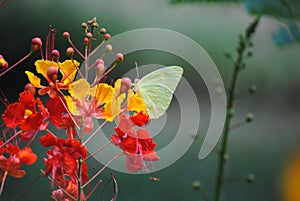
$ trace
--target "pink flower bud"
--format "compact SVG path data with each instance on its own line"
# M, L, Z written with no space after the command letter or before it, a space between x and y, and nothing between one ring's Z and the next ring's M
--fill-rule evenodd
M111 37L111 35L109 34L105 34L104 36L105 40L109 40Z
M32 39L31 49L33 52L39 50L42 46L42 42L40 38L38 37L36 37Z
M116 62L121 62L125 59L124 58L123 54L119 53L117 53L116 56Z
M58 69L54 66L50 66L47 71L47 75L48 79L52 81L53 82L55 82L57 79L58 73Z
M85 43L83 44L87 46L89 43L89 39L86 37L85 37L83 42Z
M58 50L54 49L53 51L52 49L51 55L52 53L52 57L54 61L58 61L60 54L60 52Z
M31 92L34 96L36 92L36 88L30 83L29 83L25 85L24 89Z
M70 38L70 33L68 32L64 32L63 35L65 38Z
M66 51L66 53L69 57L73 57L74 53L74 49L72 47L68 47Z
M105 70L105 67L103 63L98 63L100 64L97 64L96 68L96 72L97 76L99 76L103 74Z
M2 70L8 67L8 63L0 53L0 70Z
M123 77L121 83L120 94L123 93L127 92L131 87L132 85L131 79L127 77Z
M108 52L112 51L112 45L108 44L107 46L106 44L105 51Z

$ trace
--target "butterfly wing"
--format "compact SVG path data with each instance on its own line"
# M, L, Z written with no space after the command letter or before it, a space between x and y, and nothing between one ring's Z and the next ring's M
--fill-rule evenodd
M138 81L136 85L136 89L141 95L146 105L148 114L149 114L150 118L154 119L158 118L163 115L169 106L172 99L172 96L182 76L183 70L181 67L176 66L164 67L166 68L159 69L148 74Z

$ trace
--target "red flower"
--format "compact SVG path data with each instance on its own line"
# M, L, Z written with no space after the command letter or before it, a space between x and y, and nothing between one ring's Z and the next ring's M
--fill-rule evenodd
M78 184L75 182L71 180L66 180L63 185L60 185L67 193L77 200L78 198ZM52 197L56 199L57 200L69 201L73 201L73 199L69 196L62 190L61 189L57 189L57 190L52 191ZM83 190L81 193L81 199L82 201L85 200L85 196Z
M6 110L2 115L2 117L6 126L15 129L18 125L21 130L20 136L22 140L26 141L30 139L37 132L41 130L45 130L48 126L48 122L44 122L49 116L47 109L43 105L39 98L35 99L32 93L28 91L23 91L25 92L20 93L18 102L8 105Z
M145 112L144 111L140 111L139 113L134 116L130 116L131 121L136 125L140 127L145 125L148 124L149 119L149 115Z
M37 158L37 155L33 153L30 147L25 147L24 149L20 149L19 147L15 145L9 144L6 148L2 148L2 155L0 155L0 170L2 170L0 173L0 180L2 180L5 173L16 178L22 178L26 173L25 171L20 169L23 164L31 165L36 162ZM2 140L0 144L3 144ZM4 156L4 153L8 153L6 154Z
M62 103L59 97L57 97L50 99L46 104L46 108L47 108L50 115L49 120L50 118L51 123L55 125L57 129L66 129L66 133L69 138L74 138L72 137L76 136L76 132L75 125L72 119L69 115L66 109ZM66 102L63 96L62 99L63 100L65 105L66 105Z
M52 134L48 133L48 134L40 138L40 141L43 146L48 147L52 146L52 149L47 151L48 159L43 158L46 165L46 175L52 174L52 185L56 178L61 178L64 180L67 175L70 179L76 181L78 173L78 161L81 157L81 159L85 159L87 155L87 151L85 147L79 141L75 139L68 139L58 138ZM82 164L82 182L85 183L88 178L87 169L84 161Z
M115 145L119 146L123 150L126 155L126 164L128 171L135 172L143 168L144 168L144 161L155 161L160 159L156 154L155 150L156 144L154 143L147 130L143 129L139 129L136 131L132 128L133 124L129 115L121 114L119 121L119 125L115 129L117 135L111 135L111 138ZM142 115L144 114L139 114Z

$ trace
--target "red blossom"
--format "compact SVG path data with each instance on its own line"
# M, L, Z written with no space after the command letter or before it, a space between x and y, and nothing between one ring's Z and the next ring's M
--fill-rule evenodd
M134 116L130 116L131 121L136 125L140 127L145 125L148 124L150 116L149 118L149 116L146 112L142 111L139 112L139 113Z
M131 119L127 114L121 114L119 120L119 125L115 129L116 134L111 135L111 138L114 144L118 146L123 150L126 155L126 163L127 169L131 172L135 172L143 168L144 168L144 161L155 161L160 159L156 154L155 149L156 145L153 141L147 130L141 128L136 131L131 127L134 126ZM140 114L136 119L143 119L144 114Z
M72 137L76 136L76 132L75 125L72 119L69 115L66 109L62 103L59 97L57 97L50 99L46 104L46 108L47 108L50 115L49 120L50 118L51 123L57 127L55 128L62 129L66 129L66 133L69 138L74 138ZM65 105L66 105L66 102L63 96L62 99Z
M20 93L18 102L14 103L8 105L6 110L2 115L5 125L10 128L16 128L18 125L21 130L20 135L22 140L26 141L30 139L37 132L41 130L45 130L49 123L44 121L50 116L47 110L43 105L40 99L38 98L35 99L32 93L28 91L25 91Z
M85 147L81 144L81 142L75 139L70 139L58 138L52 134L48 133L48 134L40 138L41 145L48 147L52 146L52 149L47 151L48 159L43 158L46 165L46 175L52 174L52 179L53 177L52 184L56 178L62 178L64 181L65 175L75 181L77 177L78 167L78 159L85 159L87 155L87 151ZM88 175L86 165L84 161L82 164L82 182L84 183L88 180Z
M2 180L5 173L6 172L7 174L16 178L22 178L26 173L25 171L20 169L23 164L31 165L36 162L37 158L37 155L33 153L30 147L25 147L24 149L20 149L19 147L15 145L10 144L6 147L3 147L1 151L2 153L0 156L0 171L1 169L0 176L0 180ZM0 144L3 144L2 140Z

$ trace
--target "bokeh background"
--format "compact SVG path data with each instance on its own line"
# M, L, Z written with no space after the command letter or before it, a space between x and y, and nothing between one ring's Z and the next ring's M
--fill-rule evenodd
M252 84L257 84L258 92L254 95L246 96L236 101L236 114L232 122L241 122L249 111L255 115L254 122L231 132L229 143L229 150L230 157L226 167L225 175L228 180L223 189L222 200L239 201L276 201L282 200L282 175L291 158L300 150L300 109L299 105L300 67L299 57L300 51L298 23L300 9L298 1L252 1L215 1L182 3L168 0L130 0L118 1L102 0L78 1L80 0L50 1L26 0L9 0L0 9L0 52L11 65L29 51L31 39L36 36L45 37L51 24L57 31L56 47L61 50L62 58L66 57L63 49L67 47L67 42L62 36L63 31L69 31L75 43L82 47L83 32L81 28L81 22L97 17L99 24L107 28L108 32L114 35L137 28L161 28L173 30L186 35L201 45L209 54L218 68L226 86L233 68L232 62L224 57L224 52L235 52L239 34L243 33L248 24L254 19L257 13L263 14L254 37L253 57L247 60L247 68L242 72L238 82L238 91L243 92ZM111 172L116 176L119 186L119 201L141 200L145 201L162 200L182 201L187 200L204 200L201 191L212 201L217 171L217 156L213 153L203 160L198 160L198 152L202 143L196 140L184 156L170 167L156 173L161 181L155 183L145 175L132 175L120 173L107 169L102 176L104 183L109 180ZM0 79L0 87L11 103L16 101L19 93L27 82L24 70L34 70L33 61L40 57L36 54ZM45 169L42 161L45 151L39 144L35 143L35 151L41 153L38 164L27 168L27 176L20 180L11 178L7 179L1 201L12 200L29 183L39 174L39 169ZM138 61L139 65L150 63L186 65L179 58L160 52L147 51L125 56L124 67L133 68L133 61ZM209 100L202 80L198 77L189 76L188 79L197 93L202 111L201 124L198 135L205 131L209 117ZM23 194L20 200L50 200L50 183L46 178L42 178ZM107 188L100 187L91 200L107 200L112 193L111 183ZM201 181L201 190L194 190L192 186L194 181ZM250 184L245 181L249 174L255 174L255 181ZM95 166L95 172L101 165L93 160L91 167ZM281 2L290 2L290 7L280 7ZM289 9L293 10L293 16L290 15ZM5 107L1 106L1 112Z

